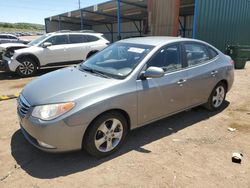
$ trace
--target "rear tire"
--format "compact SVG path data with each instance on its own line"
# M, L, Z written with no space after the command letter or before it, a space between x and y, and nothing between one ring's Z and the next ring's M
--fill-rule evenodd
M211 94L210 95L210 96L207 103L204 105L206 109L208 109L210 111L216 111L220 109L222 108L220 107L222 107L225 100L227 90L226 92L226 86L223 82L219 82L214 88Z
M124 141L128 131L128 124L124 116L119 113L120 112L113 111L104 114L98 117L91 124L87 131L85 136L83 140L83 146L86 151L91 155L99 158L100 157L104 157L109 155L119 149L122 144Z
M28 57L25 57L20 60L21 65L18 66L16 71L19 76L22 77L27 77L35 75L37 71L37 64L32 58Z

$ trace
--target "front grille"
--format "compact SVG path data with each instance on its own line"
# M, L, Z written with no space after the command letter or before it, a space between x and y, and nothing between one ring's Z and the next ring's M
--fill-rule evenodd
M25 98L21 95L20 96L18 101L18 105L17 109L19 113L22 118L25 117L30 107L30 105Z

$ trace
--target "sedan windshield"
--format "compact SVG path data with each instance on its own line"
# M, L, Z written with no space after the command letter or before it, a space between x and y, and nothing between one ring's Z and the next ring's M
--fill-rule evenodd
M129 75L136 67L140 62L153 48L153 46L147 45L129 43L125 43L119 42L113 44L97 54L90 58L85 62L83 62L80 66L80 70L86 71L94 73L101 73L102 75L106 75L106 76L118 79L123 79Z
M49 36L51 35L47 34L44 34L46 35L43 35L40 37L36 39L31 41L31 42L28 43L29 46L33 46L39 43Z

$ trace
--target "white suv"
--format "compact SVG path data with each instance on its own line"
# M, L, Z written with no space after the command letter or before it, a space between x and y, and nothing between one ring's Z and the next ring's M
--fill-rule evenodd
M37 70L41 67L77 63L87 59L90 56L106 47L109 43L109 41L105 39L101 33L83 32L70 32L60 32L50 33L46 34L35 40L29 43L27 48L24 48L16 50L10 56L10 53L6 52L3 55L3 64L4 69L9 71L18 73L20 76L25 77L30 76L35 74Z

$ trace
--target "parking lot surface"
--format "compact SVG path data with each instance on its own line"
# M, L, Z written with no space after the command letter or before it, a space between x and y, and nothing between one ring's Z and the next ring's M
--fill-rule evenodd
M235 81L232 89L228 94L226 103L221 111L213 113L207 111L201 107L195 108L156 122L131 132L123 146L118 152L104 159L96 159L81 151L62 154L49 154L36 149L25 140L19 129L19 125L16 113L16 99L0 101L0 187L115 187L250 187L250 81L250 61L244 70L235 70ZM15 76L0 72L0 95L10 95L21 91L24 86L34 78L21 79ZM243 153L242 164L232 163L231 159L233 151ZM51 70L39 71L40 76ZM237 129L233 132L228 131L228 127Z

